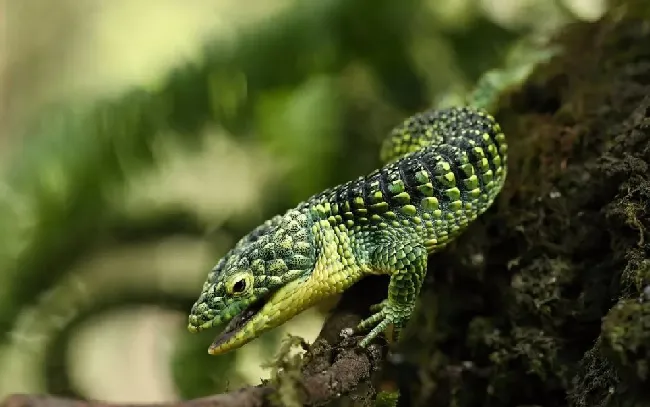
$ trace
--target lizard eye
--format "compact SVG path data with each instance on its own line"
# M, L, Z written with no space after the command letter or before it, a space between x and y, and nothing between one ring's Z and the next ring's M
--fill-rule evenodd
M248 291L251 286L253 281L253 277L250 273L246 272L242 272L234 275L229 279L226 285L227 290L228 294L235 295L240 295Z

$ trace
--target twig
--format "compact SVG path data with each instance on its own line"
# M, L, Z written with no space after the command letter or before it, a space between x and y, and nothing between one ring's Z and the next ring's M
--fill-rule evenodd
M355 326L367 311L369 304L379 301L386 288L373 278L360 283L344 294L341 300L325 323L317 339L305 356L300 382L302 390L301 397L303 404L307 406L321 406L344 395L354 398L361 405L368 404L376 392L373 385L374 373L378 372L386 355L386 346L372 345L365 351L356 348L357 338L344 338L339 335L343 328ZM138 404L123 404L92 400L78 400L47 395L31 395L17 394L11 395L0 403L0 407L263 407L270 406L269 396L276 392L274 387L260 385L247 387L234 391L202 398L166 403Z

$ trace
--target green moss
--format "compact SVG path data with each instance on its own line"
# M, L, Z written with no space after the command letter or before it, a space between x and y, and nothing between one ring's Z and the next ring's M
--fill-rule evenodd
M517 312L536 315L541 318L546 317L555 317L563 315L566 308L566 300L562 294L562 290L576 278L572 264L569 260L559 258L551 259L541 257L533 260L527 267L522 267L520 272L515 274L512 279L511 286L515 300L521 307Z
M282 343L281 347L275 360L263 366L271 369L271 376L269 380L264 382L263 384L272 386L278 390L268 397L273 406L292 407L298 407L302 406L300 399L300 390L299 381L301 377L301 370L303 359L302 353L292 353L295 348L304 348L305 344L304 340L297 336L289 335Z
M625 374L626 378L634 378L644 382L648 377L648 371L650 360L650 303L646 300L630 299L621 301L611 309L604 319L602 329L603 345L609 359Z
M377 407L396 407L398 402L399 396L399 391L382 391L377 394L375 405Z
M648 288L650 285L650 259L644 257L645 255L644 251L640 249L630 250L628 255L629 263L624 271L621 279L622 291L625 296L632 296L638 293L644 293L644 296L648 297Z

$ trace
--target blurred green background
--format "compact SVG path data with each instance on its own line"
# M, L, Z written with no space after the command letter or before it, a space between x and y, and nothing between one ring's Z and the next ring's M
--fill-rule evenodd
M319 1L147 0L3 0L0 11L0 287L0 397L16 392L44 392L128 402L160 401L199 396L258 382L270 373L259 366L271 359L286 331L313 341L323 321L321 310L312 310L233 354L211 358L206 351L216 331L191 336L186 330L186 316L209 270L237 239L268 217L325 188L373 170L379 165L379 146L385 134L407 114L456 98L471 88L483 72L503 65L517 41L532 34L547 34L572 21L597 19L605 10L605 0L323 0Z

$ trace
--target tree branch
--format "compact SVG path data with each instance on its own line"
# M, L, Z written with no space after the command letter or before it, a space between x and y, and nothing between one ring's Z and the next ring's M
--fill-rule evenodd
M322 406L343 396L354 398L358 405L371 405L376 392L373 382L386 356L386 346L382 344L374 344L363 350L356 347L359 338L341 336L340 333L343 328L356 326L367 311L370 304L379 301L385 292L385 286L378 278L369 278L356 285L343 295L339 303L327 319L315 342L309 347L300 369L300 377L296 386L301 389L299 393L300 403L307 406ZM256 407L269 406L271 396L278 393L279 389L275 385L263 385L246 387L230 392L201 398L165 403L139 404L124 404L93 400L78 400L45 395L32 395L18 394L10 395L0 403L0 407Z
M270 393L270 389L259 387L249 387L224 394L178 402L166 403L138 404L121 404L90 400L86 401L55 397L51 396L29 395L12 395L3 401L2 407L137 407L169 407L174 406L197 407L230 407L234 406L243 407L261 407L265 405L264 399L266 395Z

